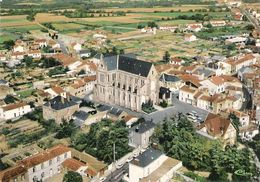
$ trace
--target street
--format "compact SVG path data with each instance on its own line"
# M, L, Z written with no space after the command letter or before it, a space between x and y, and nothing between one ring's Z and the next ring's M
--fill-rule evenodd
M125 163L124 166L123 166L119 169L117 169L109 174L109 175L106 176L105 182L117 182L121 180L123 176L127 173L129 173L129 164L127 163Z

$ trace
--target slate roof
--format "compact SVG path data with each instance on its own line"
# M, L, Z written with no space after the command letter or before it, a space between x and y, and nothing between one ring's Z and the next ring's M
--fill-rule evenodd
M115 108L112 108L108 113L116 116L120 116L120 115L123 111L119 109Z
M130 129L130 130L134 131L133 130L137 133L141 133L140 134L144 133L149 130L155 127L155 124L151 121L146 121L144 122L139 124L135 126Z
M202 67L204 68L201 67L197 68L194 72L195 74L199 74L200 75L204 74L205 77L207 77L211 76L215 74L215 72L209 69Z
M103 59L104 63L106 64L108 72L109 71L118 69L117 68L117 55L113 55L115 56L105 56ZM120 55L120 57L122 56L130 58L136 58L136 55L131 53L127 54ZM101 57L101 54L97 54L95 57L95 58L100 59L101 59L102 55Z
M50 107L55 110L60 110L71 107L72 106L77 105L79 104L75 102L70 99L64 98L61 96L56 96L56 97L52 99L48 102L44 104L44 106L49 107Z
M90 50L84 49L86 50L80 50L79 53L82 54L86 54L91 53Z
M101 112L109 110L113 107L110 106L101 104L97 106L96 109Z
M75 117L80 120L84 121L89 117L89 113L82 111L76 111L73 115L73 117Z
M138 59L124 56L119 56L119 58L118 69L124 71L134 74L139 75L145 77L147 77L149 73L152 66L152 63L139 60Z
M0 79L0 84L7 84L8 82L6 80Z
M172 82L176 82L182 80L178 77L173 75L170 75L163 73L160 78L160 81Z
M153 148L150 148L148 149L141 154L135 159L131 161L132 164L137 165L141 167L145 167L149 165L151 163L157 159L162 155L164 154L160 151Z
M164 94L165 96L165 98L168 99L171 97L171 92L169 88L161 87L160 86L159 94L159 98L162 99L163 99Z

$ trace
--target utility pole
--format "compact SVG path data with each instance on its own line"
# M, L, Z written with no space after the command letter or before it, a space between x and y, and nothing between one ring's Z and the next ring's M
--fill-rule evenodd
M116 159L115 156L116 158L115 153L115 141L113 144L113 158L114 164Z

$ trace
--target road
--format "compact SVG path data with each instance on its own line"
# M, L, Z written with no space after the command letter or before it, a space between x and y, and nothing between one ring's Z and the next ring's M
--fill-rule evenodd
M249 21L254 25L255 29L256 29L260 30L260 26L258 20L251 15L244 7L240 7L241 12L245 15L243 16L246 16Z
M177 99L176 96L173 96L172 100L173 106L171 107L169 107L161 111L157 111L144 116L145 119L147 120L151 120L156 124L161 122L166 119L169 119L179 113L185 114L193 110L197 112L198 116L202 118L202 120L205 120L209 112L205 110L203 110L197 107L195 107L189 104L185 103L182 102Z
M252 108L252 98L247 88L245 87L247 86L243 86L242 90L243 90L244 97L245 101L244 101L240 110L242 111L247 110L251 110Z
M69 54L69 53L64 42L62 40L58 39L57 40L57 41L60 45L61 51L62 49L63 54Z
M129 164L127 163L125 163L124 166L123 166L119 169L116 170L112 172L107 176L106 177L105 182L119 182L123 177L126 173L129 173Z

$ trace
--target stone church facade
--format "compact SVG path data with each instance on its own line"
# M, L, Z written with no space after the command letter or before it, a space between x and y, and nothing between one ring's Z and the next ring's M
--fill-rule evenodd
M150 99L154 104L158 104L159 100L159 75L152 63L143 61L137 59L133 56L127 55L116 55L118 56L101 57L101 61L98 67L97 72L97 83L94 89L94 99L101 102L118 105L136 111L142 111L142 103L146 103Z

